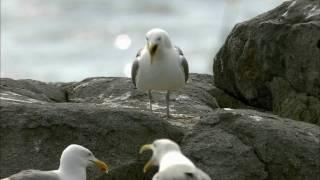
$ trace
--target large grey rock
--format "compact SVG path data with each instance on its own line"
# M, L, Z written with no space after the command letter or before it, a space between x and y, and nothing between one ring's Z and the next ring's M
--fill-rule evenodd
M216 110L217 105L215 101L222 107L238 107L251 108L211 85L212 76L192 74L189 84L184 88L173 94L171 106L174 117L169 119L163 117L165 107L164 96L163 92L154 92L156 110L154 114L150 113L148 109L148 99L146 93L134 89L129 78L90 78L80 82L59 84L50 84L29 80L26 86L24 81L9 80L4 89L1 83L0 100L0 177L5 177L22 169L30 168L47 170L57 168L59 161L60 154L67 145L74 143L84 145L93 151L97 157L112 165L110 175L104 175L95 169L89 169L89 179L110 180L146 180L151 178L157 168L147 174L142 174L142 166L152 154L139 155L138 151L141 144L149 143L158 138L169 138L181 143L183 151L202 169L209 173L213 179L278 179L312 179L320 174L317 170L319 166L319 127L312 125L281 118L274 115L251 110L233 110L228 108ZM65 103L54 100L52 92L60 92L65 95ZM42 91L32 89L40 84Z
M282 118L271 114L258 112L253 110L246 110L218 109L200 122L193 129L184 139L182 143L182 147L186 155L190 157L198 166L210 174L213 179L228 180L315 180L320 178L320 129L318 126Z
M112 175L98 177L102 179L147 179L152 173L146 175L142 174L142 165L147 161L148 155L140 157L138 153L139 147L143 144L152 142L154 139L167 137L178 142L182 139L182 129L175 126L191 128L204 114L211 112L215 106L214 99L207 91L208 84L213 78L207 75L192 75L189 86L173 94L171 106L175 117L169 120L161 118L165 108L163 92L154 92L154 100L155 114L150 113L148 109L148 99L146 93L133 88L131 80L127 78L90 78L78 83L51 84L28 80L1 79L0 103L0 128L1 156L0 177L5 177L22 169L32 168L37 169L52 169L57 168L60 154L68 144L77 143L85 146L92 150L97 156L111 165ZM61 93L65 99L54 98L57 92ZM92 176L97 178L99 174L95 171ZM172 127L169 123L177 125Z
M0 155L0 177L5 177L18 172L23 169L27 169L31 168L44 170L57 169L59 164L59 159L62 151L67 145L75 143L80 144L92 150L96 156L111 165L111 169L114 173L110 175L103 175L96 170L91 171L89 175L92 179L101 176L100 179L117 179L116 174L121 170L122 179L140 180L149 177L142 173L143 164L148 159L139 157L138 150L141 145L150 142L158 138L170 138L179 142L182 138L183 133L181 129L171 126L165 121L155 116L128 110L118 110L92 104L58 103L20 103L6 101L8 102L1 102L0 109L1 113L0 120L0 140L1 144Z
M316 0L296 0L285 2L280 6L253 19L236 25L228 37L225 43L216 56L214 62L214 80L217 87L236 97L247 104L268 110L272 110L279 115L313 123L320 125L320 15L320 1Z

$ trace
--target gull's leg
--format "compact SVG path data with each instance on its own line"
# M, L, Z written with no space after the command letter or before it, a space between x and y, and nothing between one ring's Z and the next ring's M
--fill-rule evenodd
M151 90L148 90L148 94L149 100L150 111L152 112L152 97Z
M167 90L166 99L167 112L167 116L169 119L170 115L169 106L170 96L170 92L171 91Z

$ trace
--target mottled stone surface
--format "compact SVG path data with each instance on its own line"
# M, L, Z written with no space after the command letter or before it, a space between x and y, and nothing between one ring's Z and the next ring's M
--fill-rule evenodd
M197 163L199 167L208 172L213 179L226 180L265 180L295 180L318 179L320 175L320 128L315 125L283 118L268 113L264 113L253 110L219 109L201 120L187 136L183 139L182 146L187 155Z
M189 84L184 88L173 94L171 105L173 117L168 119L164 116L165 112L164 92L154 92L155 113L150 113L148 109L148 98L146 93L133 88L131 81L127 78L89 78L80 82L57 84L49 84L28 80L28 86L24 85L22 80L7 80L6 86L0 85L0 177L6 177L23 169L35 169L48 170L57 168L62 150L68 145L74 143L82 145L92 150L98 158L105 161L110 165L111 169L108 175L103 174L94 168L89 168L88 179L111 180L150 180L157 168L146 174L142 173L143 165L152 154L138 155L139 146L159 138L169 138L181 144L182 151L198 166L206 172L214 179L230 180L237 179L251 179L255 180L272 179L314 179L319 174L319 147L320 130L318 126L279 117L270 113L265 113L247 109L239 110L228 108L216 108L218 107L252 108L237 100L212 85L212 76L192 74ZM52 98L55 93L64 95L60 102ZM32 90L40 84L43 91Z
M103 105L112 108L119 108L143 111L144 112L149 113L149 101L147 93L134 88L130 78L105 77L101 77L99 78L89 78L77 83L69 84L64 87L67 91L69 102L84 103L94 103ZM209 92L215 87L211 85L212 77L210 75L191 74L188 84L183 88L178 91L174 91L171 93L170 104L170 110L173 117L170 122L175 125L182 126L189 126L194 124L199 120L202 115L212 112L214 108L218 107L215 97ZM165 91L152 91L153 101L153 109L155 115L164 118L166 115Z
M298 120L314 123L320 125L320 15L320 1L316 0L296 0L285 2L278 7L270 11L260 15L248 21L237 24L229 35L225 43L216 56L214 60L214 79L216 87L223 90L249 105L272 111L282 116Z
M10 98L7 100L15 100L13 99L24 101L34 101L61 102L65 102L66 100L66 95L64 90L52 84L29 79L19 80L15 80L8 78L1 78L0 81L0 91L2 99Z
M158 138L167 138L174 139L179 142L182 139L183 133L181 129L171 126L168 122L152 115L129 110L111 109L106 107L88 103L84 104L68 103L48 103L44 104L36 103L22 103L2 102L0 108L1 115L0 120L0 140L1 144L0 157L0 177L5 177L11 174L16 173L23 169L39 169L43 170L58 169L60 156L64 148L71 144L79 144L88 148L100 159L111 165L111 171L122 168L121 173L129 178L134 175L138 179L142 179L147 177L142 173L143 163L148 159L138 160L142 159L138 153L139 147L143 144ZM90 168L93 170L89 174L90 179L96 178L100 176L107 177L94 168ZM140 171L132 171L131 167L135 167Z

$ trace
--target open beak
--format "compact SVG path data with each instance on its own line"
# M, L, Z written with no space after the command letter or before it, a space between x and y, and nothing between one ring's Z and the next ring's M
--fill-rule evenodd
M150 54L151 58L151 64L152 64L154 60L153 61L154 57L153 59L155 52L156 54L156 51L158 47L158 45L156 44L148 43L148 50Z
M101 161L97 159L91 161L98 167L98 169L99 167L101 171L108 173L109 169L108 165L102 161Z
M155 163L155 161L151 158L145 165L143 169L143 172L146 173ZM140 149L139 153L141 154L146 151L149 150L153 150L154 148L152 144L145 144L147 145L143 145Z

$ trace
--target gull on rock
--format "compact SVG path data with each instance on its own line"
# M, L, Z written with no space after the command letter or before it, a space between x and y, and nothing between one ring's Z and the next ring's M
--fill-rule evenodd
M151 158L145 165L143 171L147 173L148 169L154 165L159 167L158 172L153 176L152 180L211 180L211 178L205 173L194 165L194 163L185 156L182 153L178 144L168 139L160 139L155 141L151 144L147 144L142 146L140 150L140 154L147 150L152 150L153 154Z
M86 180L86 167L90 165L94 164L98 167L104 172L108 173L108 166L103 162L99 160L95 157L91 151L84 147L79 145L72 144L65 148L61 156L59 169L55 170L48 171L32 170L24 170L11 176L0 180Z
M144 48L143 48L137 53L136 58L133 63L131 73L131 77L134 85L139 89L143 90L148 91L149 100L150 104L150 109L152 112L152 99L151 90L166 90L167 92L166 96L167 116L170 117L169 105L170 95L170 91L179 89L185 85L188 79L189 72L188 65L187 61L182 51L179 47L173 45L171 41L167 32L161 29L155 28L146 33L146 39L147 42Z

